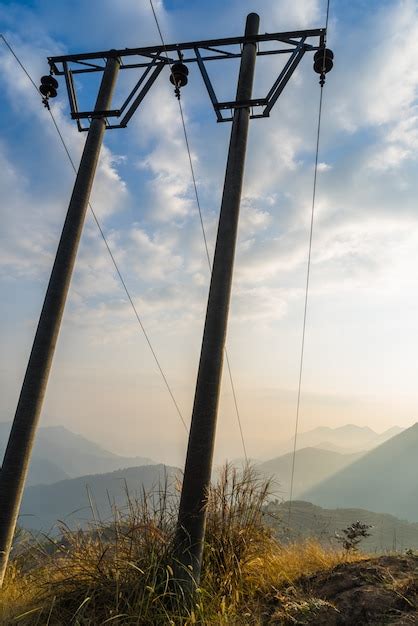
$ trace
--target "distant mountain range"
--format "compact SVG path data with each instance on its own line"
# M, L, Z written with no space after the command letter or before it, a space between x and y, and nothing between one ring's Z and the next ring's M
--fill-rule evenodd
M416 424L361 457L360 459L302 493L300 498L321 506L329 508L344 507L366 508L372 511L389 513L414 522L418 522L418 424Z
M338 452L311 447L307 447L296 452L295 458L293 492L293 497L298 498L300 494L359 459L362 455L361 453L353 454L342 454ZM284 499L289 499L293 457L293 453L289 453L257 465L257 470L267 477L273 477L274 481L273 486L274 491Z
M371 526L370 535L361 542L361 549L368 552L401 551L418 548L418 523L410 523L388 514L381 514L358 508L325 509L307 502L297 500L292 502L290 522L289 518L289 502L280 503L272 502L266 508L266 522L274 528L280 540L286 542L298 541L302 538L314 537L324 544L334 542L335 532L339 533L353 523L358 520Z
M405 431L396 426L379 435L369 428L350 425L337 428L320 427L299 435L295 463L293 498L308 501L325 508L361 508L378 513L386 513L418 523L418 423ZM22 508L21 524L28 528L46 530L59 519L64 519L74 525L83 524L92 517L86 489L88 484L100 516L106 517L110 512L109 500L121 508L126 504L126 487L130 494L157 486L165 471L170 481L181 473L177 468L158 465L146 457L124 457L105 450L93 442L61 426L42 427L38 431ZM256 464L256 468L263 474L274 478L277 495L284 499L289 497L293 458L293 453L288 451L268 461ZM3 454L11 425L0 421L0 455ZM292 447L293 443L289 442L284 447ZM347 450L361 450L354 453Z
M83 528L95 518L106 522L112 519L112 507L116 506L121 513L127 512L128 496L133 501L137 498L141 498L143 494L152 492L157 500L159 491L167 486L168 494L174 494L177 481L181 473L178 468L161 465L135 467L97 475L89 475L61 481L47 485L37 485L29 487L25 491L18 523L23 528L48 532L58 520L63 522L70 528Z
M402 432L402 428L395 426L379 434L368 427L362 427L351 424L333 428L322 426L298 435L297 440L297 449L311 447L315 447L345 454L366 451L378 446L386 441ZM277 455L282 455L293 451L294 443L293 438L278 446L277 451Z
M38 484L50 484L66 478L72 478L89 474L107 473L114 470L137 466L154 464L155 462L146 457L123 457L106 450L86 438L76 434L61 426L40 427L37 434L29 472L27 486ZM0 422L0 460L6 447L11 426L11 422Z
M298 498L310 489L359 460L369 449L373 449L402 432L401 428L396 426L380 434L367 427L361 427L349 424L338 428L319 427L298 436L295 459L293 490L293 497ZM290 446L291 451L265 462L256 464L257 468L263 474L273 478L275 482L274 486L278 494L285 499L289 498L293 458L293 439L278 448L287 450Z

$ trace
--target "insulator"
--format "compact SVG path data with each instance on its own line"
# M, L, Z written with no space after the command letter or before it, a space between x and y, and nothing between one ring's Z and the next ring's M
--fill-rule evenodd
M50 75L46 75L41 78L41 84L50 86L56 89L58 88L58 82L54 77Z
M170 82L177 88L183 87L189 82L187 77L189 73L187 66L180 62L172 64L171 69Z
M58 81L54 77L50 75L46 75L41 78L41 84L39 90L42 95L46 98L55 98L57 95Z
M332 69L333 65L333 61L334 55L331 50L326 48L321 48L323 49L318 49L314 55L314 63L313 68L316 73L321 74L326 74Z
M40 93L46 98L55 98L57 95L57 91L55 88L45 85L41 85L39 89Z

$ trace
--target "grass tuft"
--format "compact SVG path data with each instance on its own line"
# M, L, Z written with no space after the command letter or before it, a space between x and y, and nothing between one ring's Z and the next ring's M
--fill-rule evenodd
M166 484L159 492L133 500L128 496L128 511L123 516L116 510L110 524L97 521L87 530L74 532L62 525L59 540L48 539L42 544L31 545L24 549L11 561L0 597L0 624L87 626L98 624L150 625L231 624L262 624L271 599L284 584L291 583L301 576L332 567L339 563L360 558L347 556L347 552L327 549L312 541L283 546L275 538L263 520L263 509L270 495L270 482L260 478L250 466L241 471L226 465L208 495L208 514L202 578L195 606L191 609L184 608L180 598L173 596L171 549L175 526L177 501L171 496Z

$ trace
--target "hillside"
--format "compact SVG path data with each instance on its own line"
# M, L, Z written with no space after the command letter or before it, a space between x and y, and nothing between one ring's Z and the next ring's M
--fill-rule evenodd
M173 536L175 520L169 511L155 516L145 510L122 520L117 517L110 527L102 527L99 532L72 532L64 529L64 535L54 540L15 552L0 593L0 624L7 626L12 623L65 625L74 623L85 624L193 624L269 625L356 626L367 624L417 624L417 584L418 558L412 553L371 558L322 545L315 540L292 542L286 545L274 537L264 525L265 489L247 473L229 470L212 489L209 501L206 535L206 553L199 587L201 600L193 606L193 612L180 594L166 593L170 589L179 589L180 579L173 580L172 555L166 550Z
M127 491L132 500L140 498L143 492L157 491L160 485L164 485L166 478L172 494L174 490L176 478L181 471L176 468L163 465L152 465L150 466L134 467L109 473L96 475L89 475L62 481L49 485L38 485L27 488L24 495L19 520L19 525L28 529L47 531L59 520L65 522L70 528L85 527L87 523L93 519L89 497L89 493L95 510L95 515L106 521L112 516L112 507L116 506L121 513L125 510L127 503Z
M380 434L368 427L362 427L351 424L347 424L343 426L334 428L322 426L316 428L298 435L297 442L297 449L302 449L308 447L317 447L342 453L354 453L372 449L377 446L402 432L402 429L396 425ZM281 455L293 451L294 441L292 438L278 446L278 453Z
M104 449L95 443L61 426L40 427L37 434L30 467L28 485L41 484L47 484L68 477L72 478L89 474L104 473L125 468L146 465L150 465L155 462L145 457L123 457ZM4 453L11 426L11 422L0 422L0 457Z
M260 623L271 626L275 625L290 626L298 624L317 626L362 626L368 624L374 626L392 625L397 626L406 626L418 623L418 593L416 579L418 568L418 558L413 555L396 556L391 554L376 558L371 558L349 563L341 563L334 567L289 582L287 586L278 590L271 604L269 616Z
M375 512L388 513L413 522L418 521L418 485L416 477L417 473L418 443L418 423L368 453L353 464L341 470L331 477L301 494L300 498L327 508L354 507L367 509Z
M294 484L293 493L295 497L299 497L301 493L360 458L361 454L343 454L328 450L324 450L312 447L309 447L296 451L295 462ZM289 498L293 456L292 452L257 465L257 470L267 477L273 476L275 490L282 498Z
M336 533L358 520L371 526L370 535L361 542L361 549L366 552L404 551L406 549L418 549L418 523L409 523L387 514L381 514L363 509L355 508L325 509L307 502L295 500L292 504L290 522L289 518L289 503L269 503L265 511L275 517L266 516L266 522L273 527L281 541L287 542L310 538L315 538L325 545L329 545L334 539Z
M39 484L51 484L58 481L70 478L70 476L57 465L47 459L38 457L34 457L31 461L26 485L27 487Z

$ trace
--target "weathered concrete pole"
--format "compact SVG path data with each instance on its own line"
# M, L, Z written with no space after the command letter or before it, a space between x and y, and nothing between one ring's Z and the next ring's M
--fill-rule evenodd
M105 119L98 117L92 119L84 148L46 294L23 383L11 431L0 472L0 586L2 585L12 543L37 427L53 358L77 252L103 139L105 128ZM115 57L107 60L95 107L96 112L109 110L120 64L119 59Z

